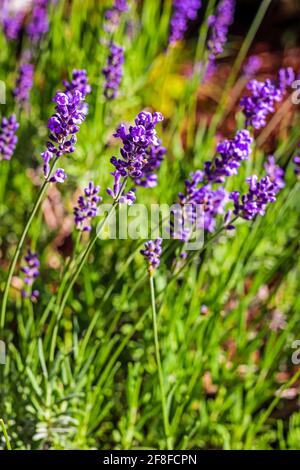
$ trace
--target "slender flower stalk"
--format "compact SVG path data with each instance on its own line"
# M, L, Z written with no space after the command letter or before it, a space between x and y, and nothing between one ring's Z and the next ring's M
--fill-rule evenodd
M160 266L160 258L162 251L161 245L162 243L162 239L157 239L154 241L151 240L145 243L145 249L140 251L147 262L150 286L151 299L152 315L153 330L155 351L158 373L160 389L160 394L163 417L164 428L166 441L167 450L172 450L172 442L170 434L170 428L167 405L166 395L163 372L161 360L159 341L158 333L157 318L154 281L154 276L155 270Z

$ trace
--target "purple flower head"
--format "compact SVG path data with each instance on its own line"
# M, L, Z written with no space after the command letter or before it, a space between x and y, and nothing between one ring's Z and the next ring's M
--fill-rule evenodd
M124 48L120 47L113 43L111 43L110 46L110 55L109 53L107 64L105 68L103 68L102 72L105 77L106 81L104 87L104 95L109 101L117 97L119 89L123 74L124 52Z
M15 89L13 91L13 95L15 99L19 106L23 107L24 105L28 103L29 99L29 95L33 84L34 66L28 63L23 63L20 67Z
M141 250L140 252L144 257L148 264L148 267L150 275L153 275L155 269L159 267L160 263L160 259L162 252L162 240L163 239L159 238L153 241L151 240L145 243L145 249Z
M131 189L130 191L125 194L120 195L121 190L122 186L122 177L120 173L116 170L115 172L111 173L114 178L114 184L113 189L109 188L106 189L108 195L109 195L115 200L119 197L118 202L121 204L133 205L136 201L135 188Z
M252 220L258 215L264 216L267 205L276 201L276 194L278 190L267 175L259 181L256 175L250 177L246 180L249 185L249 192L241 197L240 196L239 192L233 192L230 196L234 203L234 214L247 220Z
M212 232L215 230L217 216L224 213L224 209L225 205L228 200L228 195L224 188L212 189L211 185L203 185L204 173L199 170L189 176L191 177L185 181L185 193L179 193L179 203L181 207L180 211L174 211L174 216L177 224L172 223L172 237L184 241L188 241L195 230L202 230Z
M296 77L295 73L292 67L287 67L289 68L283 68L279 70L278 77L279 86L280 90L284 93L285 92L287 88L291 87L296 78Z
M253 139L248 130L241 130L236 135L234 139L230 140L225 140L217 145L217 155L212 162L205 162L205 176L208 182L223 183L226 176L236 175L242 161L248 159L251 152L251 146Z
M150 188L157 186L157 182L158 178L156 172L159 168L163 160L166 153L166 148L161 145L160 139L157 146L150 147L147 152L148 160L146 164L143 169L143 174L141 178L135 178L135 185Z
M284 178L285 173L283 169L277 165L276 164L274 156L269 156L266 163L265 163L264 167L266 171L267 175L272 183L274 184L274 188L276 192L279 192L281 189L285 187L285 183Z
M171 18L170 25L171 32L170 33L169 44L174 44L178 41L183 39L188 26L188 21L192 21L196 19L198 11L201 7L201 0L173 0L173 14Z
M24 258L24 264L21 268L21 270L24 275L24 282L28 289L22 289L22 296L25 298L30 297L32 301L37 300L39 295L39 291L30 289L30 294L28 291L32 286L39 275L39 271L40 263L38 258L38 254L28 250L27 254Z
M50 182L57 183L64 183L67 178L67 176L63 168L58 168L55 172L53 176L49 179Z
M98 206L102 199L99 195L100 190L100 186L95 186L92 181L88 183L88 187L84 189L84 194L78 198L78 205L74 209L74 217L76 228L81 231L91 231L91 220L98 215Z
M91 93L92 89L88 81L87 71L84 69L74 69L72 73L72 79L71 81L65 80L64 79L63 84L65 87L65 92L71 92L71 93L77 90L81 93L83 101L85 99L87 95Z
M80 79L76 86L74 81L73 85L65 82L68 89L63 92L57 92L53 100L56 104L55 113L48 121L48 127L50 131L49 140L47 143L47 150L41 154L44 161L44 174L45 178L49 178L50 167L50 163L53 158L59 158L66 154L74 153L77 140L76 135L85 119L87 111L84 105L84 96L78 88L84 86ZM61 168L60 173L52 178L51 181L63 182L67 176L63 174ZM73 71L73 78L75 82L78 78L77 71ZM85 92L89 90L87 82L84 79Z
M0 128L0 160L10 160L13 154L17 144L18 140L17 135L16 137L16 132L19 127L17 120L15 115L11 115L9 118L3 117Z
M151 178L153 168L153 148L157 149L161 146L156 131L156 125L163 120L162 114L157 112L152 114L149 112L140 112L135 120L135 126L130 126L128 130L125 125L121 124L114 135L122 141L123 146L120 151L122 158L118 159L112 156L111 162L122 177L130 176L137 184L142 181L144 186L147 185L146 180ZM155 156L156 166L158 166L159 158ZM149 173L149 164L151 167Z
M129 9L128 5L127 0L115 0L113 6L105 12L105 21L104 28L107 32L111 33L113 32L118 28L120 21L122 13L126 13Z
M221 0L217 8L215 15L209 16L210 36L208 41L208 45L209 55L210 61L214 62L217 56L221 54L223 51L224 46L227 40L228 32L229 28L233 21L235 8L235 0Z
M8 41L16 40L19 36L22 28L25 17L25 13L23 11L19 11L14 13L10 13L6 12L3 19L2 18L3 30L5 35Z
M243 73L248 77L251 77L255 75L260 69L262 65L262 60L259 56L253 55L251 56L250 56L245 64L243 69Z
M49 0L35 0L30 20L26 27L26 31L31 40L36 43L40 41L44 35L44 34L48 32L49 28L49 22L47 9Z

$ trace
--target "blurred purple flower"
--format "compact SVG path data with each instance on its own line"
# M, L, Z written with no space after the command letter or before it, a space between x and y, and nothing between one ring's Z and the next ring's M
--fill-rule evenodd
M33 6L31 17L26 27L26 31L31 40L35 43L39 42L41 40L45 33L47 33L49 29L48 11L47 11L49 0L35 0Z
M260 69L262 65L262 60L259 56L255 55L253 55L249 57L243 68L243 72L247 77L251 77L255 75Z
M283 169L277 165L276 164L274 156L269 156L266 163L265 162L264 167L266 171L266 173L270 180L274 185L274 189L278 192L283 188L285 187L285 183L284 178L285 173Z
M37 300L39 294L39 290L35 290L28 292L28 288L29 287L31 288L35 281L39 275L39 271L40 263L38 258L38 254L28 250L27 254L24 258L24 266L20 268L24 276L24 283L28 286L27 288L22 290L22 296L25 298L30 297L32 301Z
M160 259L162 252L162 240L163 239L159 238L153 241L151 240L145 243L145 249L141 250L140 252L148 263L149 274L153 274L154 270L159 267L160 263Z
M221 54L223 51L224 46L227 41L228 31L231 24L233 23L235 7L235 0L221 0L214 15L210 16L208 21L210 28L210 36L208 42L209 57L210 61L214 62L217 56Z
M124 48L120 47L113 43L111 43L110 46L110 55L109 53L107 64L105 68L103 68L102 72L106 80L104 88L104 95L109 101L117 97L119 89L123 74L124 52Z
M104 28L107 32L111 33L115 31L118 27L120 22L121 15L129 10L127 0L114 0L114 3L112 7L106 10L105 15L105 19Z
M201 7L201 0L173 0L173 12L170 23L170 33L169 44L173 44L183 39L188 26L188 21L192 21L196 19L198 11Z
M28 63L23 63L20 67L15 89L13 91L13 95L17 103L22 107L28 103L29 99L29 95L33 84L34 66Z
M0 160L10 160L13 154L17 144L18 140L16 133L17 129L19 128L19 124L16 119L16 117L13 113L9 118L3 117L0 128Z
M78 198L78 205L74 209L74 217L76 228L81 231L91 231L91 222L92 218L96 217L98 213L98 205L103 199L98 195L100 191L100 187L94 185L93 181L90 181L87 188L84 189L84 194Z

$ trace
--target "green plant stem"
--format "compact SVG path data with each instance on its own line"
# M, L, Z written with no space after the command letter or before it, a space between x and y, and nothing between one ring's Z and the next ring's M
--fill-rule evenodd
M7 450L12 450L11 443L10 445L10 440L6 429L5 424L3 420L4 419L0 419L0 425L2 429L4 436L7 448Z
M45 193L47 189L48 181L47 179L41 187L39 192L35 203L27 221L19 241L12 260L9 269L5 286L3 293L3 296L1 310L1 316L0 327L2 331L5 325L6 309L8 297L9 290L16 265L22 248L26 237L32 222L37 211L41 203Z
M52 362L54 359L54 354L56 341L58 332L59 322L61 318L68 299L72 291L74 285L94 246L102 230L105 225L109 220L119 202L119 200L123 193L128 179L125 179L120 190L113 203L107 215L100 224L98 229L94 237L90 241L80 260L74 273L72 276L65 293L62 298L60 305L55 316L56 325L55 325L52 337L50 349L50 361Z
M161 396L161 401L163 417L164 427L166 439L167 450L172 450L172 440L170 436L170 428L168 416L166 397L164 384L164 380L161 362L158 333L157 322L157 317L155 299L155 295L154 280L152 275L150 274L149 278L150 280L151 303L152 309L152 313L153 329L155 349L156 358L159 380Z

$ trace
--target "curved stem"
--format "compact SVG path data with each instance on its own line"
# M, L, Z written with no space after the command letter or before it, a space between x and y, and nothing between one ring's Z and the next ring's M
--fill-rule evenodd
M164 428L166 439L167 450L172 450L172 441L170 435L170 428L168 416L166 397L164 384L164 380L161 362L158 333L157 322L157 317L155 300L155 296L154 281L153 276L150 275L149 279L150 279L151 304L152 308L152 313L153 329L155 349L156 358L159 380L161 396L161 400L162 410L163 416Z

